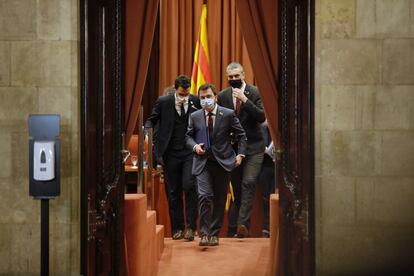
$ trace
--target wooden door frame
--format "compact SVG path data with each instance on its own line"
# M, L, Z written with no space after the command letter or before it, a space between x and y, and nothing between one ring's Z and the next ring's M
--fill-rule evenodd
M123 233L124 221L123 203L124 197L124 172L122 160L122 132L124 128L124 60L123 56L124 42L124 0L80 0L80 49L81 141L81 177L80 202L81 211L80 218L80 243L81 247L80 258L80 271L82 275L125 275L124 239ZM91 259L94 265L88 266ZM100 113L109 115L99 117ZM108 143L110 150L106 152Z
M284 233L290 229L299 233L303 232L303 236L299 235L298 240L305 238L310 242L310 248L307 249L309 253L306 274L315 275L315 223L314 200L315 166L314 139L314 60L315 6L314 0L280 0L279 8L280 22L279 28L280 40L280 56L281 60L279 84L280 129L286 131L289 127L289 117L296 111L288 110L288 96L291 91L289 84L292 80L289 75L294 69L288 67L289 58L292 50L288 24L295 22L295 14L290 12L291 6L306 7L296 20L307 24L308 28L303 42L306 47L306 53L300 55L301 62L307 66L299 68L301 74L307 75L303 81L293 85L302 86L302 91L309 94L307 116L309 129L307 133L303 135L306 143L305 170L305 177L310 189L308 201L303 203L294 190L303 184L296 182L297 178L294 172L290 175L278 176L283 178L280 184L286 186L286 191L290 191L298 206L307 206L306 213L287 202L283 197L283 193L280 201L281 207L281 229L279 259L283 274L298 274L296 270L291 268L290 260L298 256L293 255L290 243L284 243ZM87 40L89 39L87 26L88 18L88 0L80 0L80 67L81 89L81 119L82 131L85 129L87 109L86 105L88 84L91 80L87 73L91 65L87 57L88 49ZM84 170L87 159L86 137L81 132L81 192L80 196L81 206L81 225L80 229L81 245L81 273L86 272L85 254L86 250L85 241L88 236L88 213L85 172ZM115 15L120 23L116 28L115 32L119 39L124 39L125 14L123 10ZM289 157L287 152L282 152L280 164L284 171L289 171ZM116 56L118 64L123 64L124 51L123 46L123 41L119 41ZM112 73L122 84L124 81L124 70L118 70ZM281 148L289 148L289 137L281 135ZM296 219L288 221L284 217L299 213ZM122 7L124 7L124 0L113 0ZM122 252L117 252L117 259L122 260ZM105 2L110 0L94 0L100 2ZM121 251L123 246L118 247ZM296 266L301 265L295 262ZM122 86L121 94L124 88Z
M278 175L281 186L279 190L280 205L279 222L279 275L315 275L315 171L314 130L315 126L314 113L314 100L315 96L314 71L315 0L280 0L280 55L281 59L279 85L279 128L281 135L280 145L282 150L281 159L278 165Z

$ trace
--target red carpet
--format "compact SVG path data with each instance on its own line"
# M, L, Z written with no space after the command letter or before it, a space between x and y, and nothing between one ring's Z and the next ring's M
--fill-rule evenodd
M220 245L215 247L208 247L204 249L198 246L199 239L197 238L192 242L187 242L183 240L174 241L169 238L165 238L165 247L159 262L158 273L159 276L169 276L178 275L182 276L191 275L200 276L231 275L258 276L270 274L270 240L263 238L250 238L244 239L220 238Z

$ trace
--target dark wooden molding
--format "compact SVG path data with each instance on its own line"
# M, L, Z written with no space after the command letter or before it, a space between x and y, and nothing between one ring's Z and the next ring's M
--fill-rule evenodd
M80 44L81 82L81 228L81 274L86 275L104 274L109 275L121 275L124 267L123 212L124 189L123 184L123 168L121 152L122 148L122 134L124 127L123 115L124 101L124 63L123 59L124 47L124 0L118 0L108 1L104 0L80 0L80 20L81 40Z
M280 114L279 118L281 137L281 159L279 168L280 182L280 232L280 275L315 275L314 197L314 78L314 0L281 0L280 13L280 37L281 41L280 54L281 59L280 82Z

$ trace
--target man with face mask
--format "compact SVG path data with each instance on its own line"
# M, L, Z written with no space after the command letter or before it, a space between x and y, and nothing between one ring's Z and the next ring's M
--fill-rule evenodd
M157 130L154 136L154 153L157 158L162 160L164 164L165 182L165 187L167 195L172 232L172 238L176 240L184 238L189 241L194 240L194 233L196 229L197 211L197 194L195 177L191 174L192 160L192 150L185 147L185 134L187 130L189 118L189 114L201 108L198 97L189 93L190 89L190 80L187 76L181 75L176 78L174 86L176 92L169 95L159 97L155 104L152 112L145 124L145 128L153 128L157 125ZM185 194L185 214L186 218L184 222L183 197L183 190Z
M263 107L258 89L254 86L247 84L244 79L244 73L242 65L233 61L227 67L226 71L230 87L221 91L218 96L218 105L234 110L240 122L246 133L247 141L246 157L242 165L232 172L231 179L235 200L231 203L228 215L228 229L227 236L231 237L235 236L243 238L249 235L250 218L253 205L254 194L258 176L260 172L263 159L265 146L261 130L261 124L266 120ZM234 145L237 146L238 140L233 138Z
M205 84L199 87L198 93L203 109L195 112L190 115L190 120L186 137L186 144L194 153L192 172L197 177L198 193L199 197L200 227L201 238L199 244L201 246L215 246L219 244L218 236L222 225L227 191L231 171L242 163L246 146L246 138L245 133L233 111L216 104L216 91L214 86L210 84ZM238 154L236 154L229 139L230 132L238 139Z

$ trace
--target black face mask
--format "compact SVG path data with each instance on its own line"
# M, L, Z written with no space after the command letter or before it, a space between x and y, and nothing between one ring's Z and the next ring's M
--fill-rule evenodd
M242 80L240 79L231 79L233 80L229 80L229 83L231 87L236 88L241 88L242 86Z

